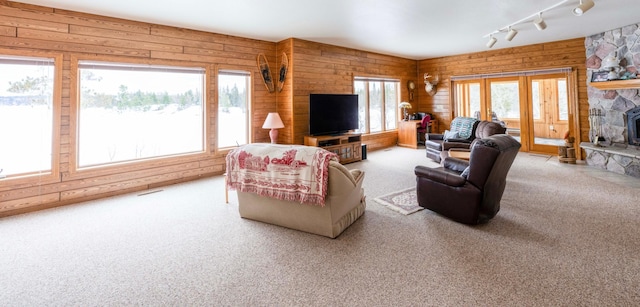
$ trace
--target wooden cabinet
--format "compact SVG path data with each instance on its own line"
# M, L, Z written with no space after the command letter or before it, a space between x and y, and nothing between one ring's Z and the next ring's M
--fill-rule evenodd
M421 124L421 120L411 120L407 121L403 121L399 122L398 131L398 146L411 148L418 149L418 139L417 130ZM435 133L438 128L438 124L437 120L431 120L429 126L430 131Z
M362 153L361 134L343 134L345 135L331 136L304 136L304 145L320 147L329 151L335 153L339 156L340 163L344 164L363 160L362 159Z
M410 120L408 121L403 121L399 122L398 131L398 146L411 148L418 149L417 129L421 124L421 120Z

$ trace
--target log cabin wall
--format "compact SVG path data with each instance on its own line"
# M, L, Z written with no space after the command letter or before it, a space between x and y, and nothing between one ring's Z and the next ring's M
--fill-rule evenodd
M294 129L293 125L294 121L293 98L293 76L293 71L295 68L293 64L293 59L295 55L293 53L293 39L287 39L277 43L277 57L278 61L275 69L274 70L274 74L278 74L283 52L288 58L288 67L283 88L281 92L276 93L277 112L278 112L285 126L285 127L279 130L279 143L288 144L295 144L293 135ZM301 142L297 144L303 144Z
M585 55L584 38L509 48L431 59L422 60L418 62L418 75L422 76L425 72L433 75L440 74L440 80L437 93L433 96L426 95L424 90L419 91L418 110L431 110L439 121L439 130L443 131L449 127L452 119L453 111L451 107L451 76L458 76L543 69L550 68L570 67L577 72L577 93L580 134L576 136L576 143L581 139L588 139L588 109L586 57Z
M300 144L304 142L304 136L308 134L309 102L309 93L353 94L353 77L384 77L400 80L401 101L408 101L409 96L406 86L408 80L415 80L416 72L416 61L402 58L335 46L317 43L295 38L292 41L293 56L289 58L293 65L292 75L293 87L292 105L293 121L293 133L290 142ZM377 133L363 136L362 143L367 144L369 151L397 145L397 130L387 132ZM414 100L414 111L416 105Z
M423 111L434 113L440 121L440 130L445 130L450 122L449 76L568 66L578 70L580 121L583 137L588 133L588 103L586 93L586 75L583 39L573 40L418 61L291 38L277 43L256 40L113 18L12 2L0 1L0 49L11 51L15 54L36 55L45 52L61 59L62 65L60 97L54 99L60 104L60 111L54 121L59 123L54 137L56 162L53 168L58 176L52 180L35 183L23 181L16 182L5 180L0 181L0 217L15 214L153 188L223 173L226 151L215 151L215 146L208 145L206 152L200 155L174 158L122 167L114 171L97 170L93 172L73 173L69 161L72 148L71 132L73 124L71 70L72 58L86 56L133 59L137 62L164 61L205 64L210 75L219 68L237 68L251 71L253 75L252 115L251 120L252 131L251 142L269 142L268 130L261 128L267 113L278 111L287 127L280 130L279 143L301 144L308 131L308 98L310 93L353 93L353 80L355 76L400 79L401 101L410 101L406 85L408 80L414 80L418 86L415 91L412 112ZM283 51L289 57L289 67L283 90L269 93L259 77L256 61L257 53L265 53L272 68L274 80L278 80L277 71ZM397 143L397 131L364 135L363 142L372 150L393 146ZM206 105L209 111L209 132L216 132L217 101L216 80L209 77ZM421 76L426 72L440 74L441 79L437 94L432 97L423 92ZM215 133L210 133L208 144L215 144Z
M69 157L76 141L72 140L74 96L72 92L72 59L88 56L113 60L118 58L141 63L161 62L205 64L209 75L214 76L218 68L250 70L253 75L253 88L251 125L252 129L251 142L269 142L268 130L260 128L268 112L279 112L286 127L280 130L279 143L302 144L304 136L308 133L308 94L313 93L353 93L353 76L394 78L401 80L401 100L407 100L406 82L416 76L416 61L295 39L289 39L276 43L139 22L13 2L0 1L0 49L15 55L35 56L44 54L61 59L60 97L54 98L59 105L60 112L54 121L59 123L54 138L54 156L54 175L48 181L0 180L0 217L143 190L224 173L226 151L215 151L217 96L215 77L208 77L206 101L209 120L209 138L206 153L140 163L113 169L105 169L86 172L74 172ZM283 90L269 93L260 78L256 63L257 54L264 52L271 66L274 80L278 80L277 72L283 51L289 57L289 67ZM372 150L392 146L397 143L397 132L392 131L364 136L363 141Z
M253 75L252 117L251 124L253 129L252 142L269 142L268 131L261 128L267 113L276 111L276 94L268 92L261 79L256 63L257 53L264 53L273 67L276 62L276 43L158 25L11 2L1 1L0 6L0 49L19 55L33 56L45 52L63 59L61 65L55 69L62 69L60 96L53 99L60 103L58 118L53 121L60 123L53 140L59 152L54 159L56 174L48 182L0 179L0 216L9 215L153 188L160 186L223 173L226 152L215 150L217 103L215 77L208 77L206 101L210 132L205 153L132 164L114 169L74 173L69 161L74 142L71 138L73 106L71 76L72 58L88 56L110 59L126 59L141 63L156 61L204 65L209 75L214 76L217 68L225 68L249 70Z

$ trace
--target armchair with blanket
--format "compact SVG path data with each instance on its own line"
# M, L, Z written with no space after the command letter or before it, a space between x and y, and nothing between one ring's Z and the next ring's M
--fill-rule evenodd
M452 154L449 153L454 152L470 152L472 145L476 140L488 137L497 134L506 134L506 126L502 126L501 124L495 122L485 121L479 121L477 125L475 132L475 136L474 140L470 143L463 142L461 144L454 146L449 146L449 150L444 150L440 153L442 161L443 160Z
M450 130L446 130L444 134L434 133L425 133L425 139L426 156L437 162L441 161L441 151L447 151L451 148L457 147L468 148L475 137L475 132L479 122L476 118L466 117L455 117L451 123Z
M440 168L431 168L419 165L415 167L417 200L420 206L440 214L460 223L473 224L483 223L493 218L500 209L500 202L505 189L507 174L521 146L519 142L507 134L499 134L476 140L471 150L469 161L462 160L449 157L444 160Z

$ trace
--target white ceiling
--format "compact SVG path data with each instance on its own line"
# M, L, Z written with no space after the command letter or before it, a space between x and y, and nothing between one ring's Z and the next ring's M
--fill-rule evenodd
M291 37L413 59L424 59L486 50L487 34L562 2L562 0L324 0L161 0L118 0L100 1L78 0L20 0L19 2L122 18L276 42ZM542 14L548 29L539 32L529 21L513 27L520 32L511 42L505 41L503 32L495 36L498 40L493 49L505 48L587 36L640 22L640 0L594 0L595 6L581 17L574 16L571 10L579 4L579 0L567 0L563 5Z

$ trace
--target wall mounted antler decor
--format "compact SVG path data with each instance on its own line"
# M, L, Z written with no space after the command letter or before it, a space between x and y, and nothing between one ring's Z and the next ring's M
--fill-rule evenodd
M436 87L439 81L439 75L436 75L433 81L429 81L428 79L432 77L429 73L425 73L424 76L425 87L425 91L430 95L433 96L436 92L437 91Z

